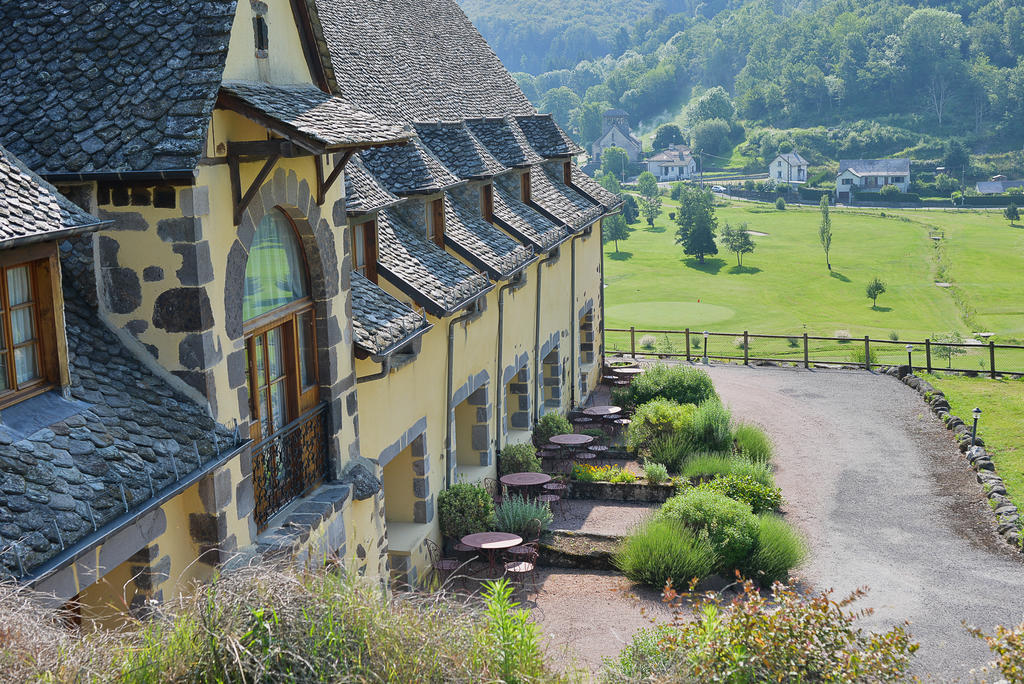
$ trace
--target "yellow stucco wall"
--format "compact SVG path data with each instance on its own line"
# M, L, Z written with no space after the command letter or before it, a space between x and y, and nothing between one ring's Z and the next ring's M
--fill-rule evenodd
M302 51L297 26L288 0L270 0L266 1L267 11L264 17L268 26L269 48L266 58L258 59L256 55L253 21L255 17L250 1L241 0L237 5L224 72L224 80L264 80L268 82L282 84L307 83L311 81L309 69Z

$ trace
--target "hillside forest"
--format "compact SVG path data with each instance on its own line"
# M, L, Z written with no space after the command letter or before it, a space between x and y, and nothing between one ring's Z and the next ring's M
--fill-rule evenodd
M734 142L751 166L795 147L815 165L841 158L904 154L919 159L940 158L952 139L978 154L1020 152L1024 139L1024 9L1015 0L705 0L569 0L547 3L536 0L462 0L462 5L539 108L552 114L586 146L601 134L602 112L613 107L627 111L633 126L647 132L666 120L680 123L692 142L694 126L708 121L685 117L712 88L723 88L732 111L723 112L714 151L729 157Z

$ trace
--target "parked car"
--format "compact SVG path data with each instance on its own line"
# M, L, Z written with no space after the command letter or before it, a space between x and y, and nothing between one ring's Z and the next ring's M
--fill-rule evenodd
M724 193L728 192L727 188L721 185L713 185L711 188L713 192Z

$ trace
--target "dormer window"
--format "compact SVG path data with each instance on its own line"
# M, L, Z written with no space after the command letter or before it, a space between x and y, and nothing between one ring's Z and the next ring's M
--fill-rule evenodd
M0 265L0 407L8 406L60 384L61 376L55 313L58 308L54 301L56 274L56 256L41 258L30 252L21 252L21 259L27 257L32 260L21 261L17 252L10 254L9 263ZM45 245L44 251L54 252L53 245Z
M265 16L255 16L254 21L255 44L256 54L257 58L264 58L268 56L269 42L269 31Z
M565 185L570 186L572 185L572 161L567 161L563 163L563 178Z
M480 192L481 214L484 220L489 222L492 221L494 209L493 196L493 186L489 183L481 185Z
M427 239L432 241L440 248L444 248L445 217L444 202L444 198L439 198L429 202L427 213Z
M525 203L529 203L532 197L531 190L531 180L530 171L528 170L521 174L521 200Z
M362 275L372 282L377 283L377 229L376 218L352 226L352 246L353 268Z

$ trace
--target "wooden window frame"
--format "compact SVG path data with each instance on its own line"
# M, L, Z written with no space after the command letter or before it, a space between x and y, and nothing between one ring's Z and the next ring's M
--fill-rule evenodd
M378 256L377 237L377 219L375 218L352 225L351 246L353 269L375 284L378 282L377 260ZM363 240L365 264L359 265L357 261L357 235L362 235Z
M564 161L563 164L563 179L566 186L572 186L572 161Z
M68 382L66 347L63 343L63 303L60 281L59 263L55 243L43 243L22 249L14 250L0 257L0 318L3 328L0 355L6 357L8 390L0 390L0 410L57 387ZM29 272L30 297L28 306L32 307L33 341L36 347L37 378L21 384L17 384L7 278L7 271L27 265Z
M262 441L260 417L262 409L258 395L259 385L254 386L253 381L258 377L254 350L256 338L280 327L283 331L282 338L285 373L287 377L286 394L287 415L284 426L315 407L319 399L319 388L318 345L316 329L316 311L312 296L307 296L276 308L243 323L243 333L246 352L247 384L250 412L250 436L257 441ZM302 363L299 336L300 320L305 314L312 317L311 335L313 384L305 388L302 385ZM293 219L286 211L275 208L284 217L297 238L307 292L312 292L309 280L309 268L303 242ZM268 367L267 345L264 343L264 368Z
M493 220L494 210L494 202L493 187L491 183L485 183L480 189L481 215L485 221L490 222Z
M527 170L521 174L520 179L521 200L525 203L529 203L532 198L531 172Z
M435 243L439 248L444 249L445 221L445 216L444 197L430 200L427 207L427 216L428 230L427 239Z

